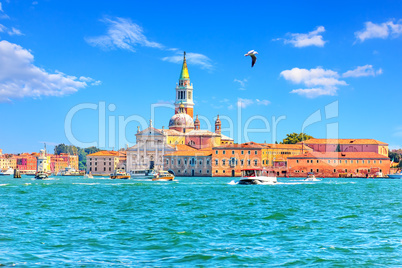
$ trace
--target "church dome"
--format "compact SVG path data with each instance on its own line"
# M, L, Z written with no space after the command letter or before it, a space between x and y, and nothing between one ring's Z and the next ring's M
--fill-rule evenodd
M183 113L179 113L172 116L169 122L169 128L178 128L185 129L183 128L189 129L193 129L194 127L194 123L192 117L187 114Z

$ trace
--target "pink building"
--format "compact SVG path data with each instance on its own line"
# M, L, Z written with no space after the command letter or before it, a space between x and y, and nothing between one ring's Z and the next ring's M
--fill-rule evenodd
M388 144L383 142L372 139L310 139L303 142L302 143L313 149L316 152L373 152L388 157Z

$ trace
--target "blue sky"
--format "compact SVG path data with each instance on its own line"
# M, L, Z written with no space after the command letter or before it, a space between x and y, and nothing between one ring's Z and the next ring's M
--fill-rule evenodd
M190 77L194 85L195 113L203 116L213 122L217 114L231 118L235 126L233 133L225 132L237 141L245 141L244 126L260 129L266 127L260 117L266 118L271 129L247 135L249 139L259 142L281 141L287 133L300 132L305 124L305 132L315 137L372 138L389 143L392 148L402 147L401 93L402 77L402 1L297 1L282 3L278 1L233 1L229 4L210 1L195 3L188 1L12 1L2 0L0 8L0 113L2 120L0 131L0 146L6 154L39 150L46 141L49 147L55 144L72 142L66 135L65 120L72 108L86 104L96 105L97 110L85 109L72 116L71 127L74 138L83 143L102 142L99 138L99 109L104 103L106 110L105 136L106 142L103 147L109 149L134 143L136 128L151 117L151 105L157 103L164 104L173 102L181 67L182 51L187 51ZM153 124L159 128L167 125L173 111L169 108L157 108ZM251 69L251 59L243 55L252 49L259 51L257 64ZM123 128L118 116L126 120L142 116L143 122L130 121ZM227 120L222 120L223 129L230 127ZM201 121L202 128L208 128L207 122ZM275 129L273 122L281 118Z

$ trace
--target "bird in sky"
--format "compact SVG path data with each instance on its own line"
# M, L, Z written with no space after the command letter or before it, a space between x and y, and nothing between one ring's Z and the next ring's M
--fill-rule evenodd
M256 57L256 53L257 55L258 53L259 52L252 50L250 51L246 54L243 56L250 56L252 59L252 66L250 67L253 67L257 59Z

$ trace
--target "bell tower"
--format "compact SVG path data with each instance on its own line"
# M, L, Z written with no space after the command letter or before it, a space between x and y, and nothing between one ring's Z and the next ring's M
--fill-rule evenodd
M179 82L176 86L176 93L175 110L175 114L179 113L179 107L182 103L184 107L184 112L193 118L193 109L194 105L193 98L193 86L190 82L189 74L187 65L186 60L186 52L184 52L184 55L182 68L181 73L179 78Z

